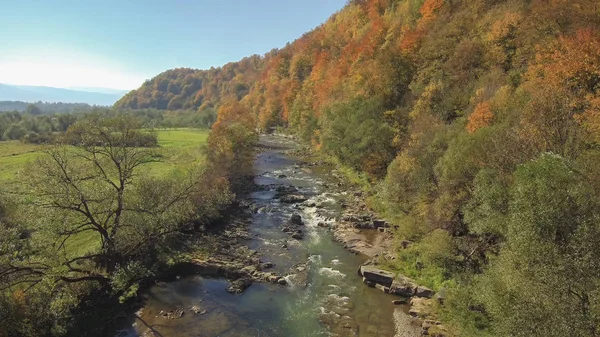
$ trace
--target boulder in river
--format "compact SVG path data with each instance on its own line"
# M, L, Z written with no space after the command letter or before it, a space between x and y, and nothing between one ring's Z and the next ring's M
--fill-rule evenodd
M364 277L366 280L383 285L384 286L389 287L391 286L395 276L395 274L384 270L379 269L371 265L362 265L359 270L360 275Z
M281 185L276 187L276 191L278 196L285 195L285 194L294 193L298 191L297 188L291 185Z
M302 218L299 214L293 213L290 219L290 223L293 225L299 226L304 225Z
M274 263L270 262L265 262L260 265L261 269L267 269L272 268L276 265Z
M289 194L281 197L280 196L280 201L284 203L300 203L306 201L307 199L305 196L297 194Z
M233 281L227 289L228 293L238 294L242 293L244 290L250 286L252 282L251 280L244 277L237 279Z

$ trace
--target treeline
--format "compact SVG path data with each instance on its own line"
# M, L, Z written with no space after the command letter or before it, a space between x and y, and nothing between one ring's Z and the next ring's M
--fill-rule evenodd
M97 115L105 117L115 117L119 115L127 115L134 116L143 128L149 129L190 127L195 128L210 128L216 122L217 114L214 109L208 108L199 112L187 110L167 111L152 109L126 110L119 110L107 108L95 108L89 111L81 111L48 115L15 112L17 111L0 113L0 141L7 140L20 140L27 143L53 143L56 137L64 132L77 121L92 115Z
M215 222L232 201L252 167L253 149L257 136L251 115L235 102L221 106L219 117L208 139L206 164L191 169L157 177L143 174L146 165L161 160L154 147L144 146L149 139L156 138L144 126L139 116L117 112L83 116L56 138L56 146L50 147L25 169L17 181L0 192L0 336L29 336L104 335L109 316L96 331L89 321L97 322L97 307L108 306L113 315L116 307L133 299L142 285L160 275L182 256L204 245L201 233Z
M85 103L73 103L51 102L45 102L39 101L34 103L30 103L18 101L0 101L0 111L14 111L25 112L36 115L42 114L70 113L74 112L91 111L96 107Z
M600 201L600 180L596 168L600 163L600 4L594 0L472 0L364 0L351 2L319 27L280 50L273 51L261 58L260 72L239 73L217 88L229 88L212 97L239 99L263 130L284 125L327 155L361 175L365 186L371 193L370 204L398 225L397 240L411 240L411 248L394 250L395 260L381 262L448 294L440 313L464 336L598 336L600 319L599 217ZM169 85L166 72L125 97L117 104L133 107L135 100L165 94ZM194 108L203 104L204 83L198 90L180 91L181 99ZM250 89L231 96L237 78L242 78Z

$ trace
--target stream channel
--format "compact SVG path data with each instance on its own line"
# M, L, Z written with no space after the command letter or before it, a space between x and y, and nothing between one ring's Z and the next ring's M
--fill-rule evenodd
M279 275L286 275L287 287L269 283L254 283L241 294L234 295L227 292L228 281L224 279L206 278L198 275L185 277L159 286L153 286L142 294L146 304L137 312L132 326L120 331L118 336L211 337L244 336L287 337L333 336L394 337L393 298L376 289L365 286L356 271L366 258L347 252L340 243L335 242L329 229L317 226L334 222L342 210L340 205L345 193L332 184L331 166L313 166L309 168L296 164L300 161L287 153L298 145L292 140L279 136L261 136L260 144L265 149L257 155L254 166L255 183L264 188L251 194L251 199L259 211L254 214L249 229L252 239L242 243L259 253L261 260L275 263L272 270ZM276 187L290 184L309 200L301 205L281 203L276 197ZM302 240L295 240L281 230L294 213L301 215L304 223ZM178 307L185 307L196 306L202 311L198 314L188 313L177 319L166 319L158 313Z

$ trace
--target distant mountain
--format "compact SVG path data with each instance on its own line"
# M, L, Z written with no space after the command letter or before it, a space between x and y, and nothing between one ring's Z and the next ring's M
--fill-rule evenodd
M86 90L78 90L39 86L28 86L0 84L0 101L10 101L37 102L41 101L46 102L81 103L85 103L93 105L111 106L124 95L125 91L107 89L89 88Z
M129 92L129 90L123 90L107 88L93 87L69 87L68 90L73 90L80 91L97 93L112 94L122 96Z

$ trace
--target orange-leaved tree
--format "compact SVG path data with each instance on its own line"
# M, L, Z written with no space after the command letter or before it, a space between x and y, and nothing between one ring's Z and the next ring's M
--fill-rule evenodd
M469 133L473 133L479 129L483 127L488 126L493 121L494 115L491 110L489 101L487 101L478 104L475 108L472 114L469 116L468 121L466 128Z
M216 122L213 127L208 139L207 157L212 168L222 176L227 177L235 187L242 182L242 178L248 176L251 172L253 158L253 147L258 139L258 135L255 129L255 122L253 117L249 110L238 101L232 98L223 104L218 110L218 117Z

